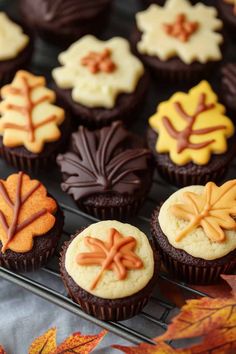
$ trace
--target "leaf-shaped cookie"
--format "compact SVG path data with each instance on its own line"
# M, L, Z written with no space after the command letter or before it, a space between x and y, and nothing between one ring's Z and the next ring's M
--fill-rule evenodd
M140 178L137 172L144 171L148 166L148 162L150 158L150 151L140 148L126 149L127 141L133 137L125 130L120 122L115 122L110 127L106 127L96 132L92 132L81 126L78 131L72 135L72 151L58 156L57 161L65 178L62 184L62 189L73 195L76 201L83 197L96 193L111 191L119 193L130 193L138 189L141 184Z
M79 332L73 334L66 339L63 343L59 345L55 351L50 354L68 354L72 353L83 354L89 354L103 339L107 332L107 331L104 330L102 331L96 335L83 335Z
M6 181L0 179L0 239L3 245L2 250L3 253L6 249L10 249L15 252L26 252L32 249L33 245L33 237L39 236L46 233L54 226L55 220L54 214L57 209L57 203L51 198L47 197L47 190L39 181L30 179L30 177L22 172L17 173L19 174L13 174L8 177Z
M60 138L61 134L58 126L64 121L64 109L52 104L55 100L55 95L53 91L45 87L45 81L44 77L32 75L28 72L22 70L17 72L15 77L12 83L3 87L1 93L3 100L0 104L0 112L2 116L0 119L0 132L3 136L3 144L8 147L24 146L28 150L34 153L40 153L43 149L45 143L56 141Z
M219 187L212 182L207 183L204 189L204 193L199 195L191 192L187 192L183 193L183 204L176 204L171 207L171 212L177 217L190 221L189 225L181 231L176 237L176 241L179 241L195 228L201 226L208 238L214 242L222 242L226 238L224 230L229 230L236 229L236 223L233 216L236 216L236 179L234 180L228 181Z
M29 349L28 354L35 354L39 353L44 354L51 354L55 351L57 346L56 343L56 328L51 328L41 336L35 339L31 345Z

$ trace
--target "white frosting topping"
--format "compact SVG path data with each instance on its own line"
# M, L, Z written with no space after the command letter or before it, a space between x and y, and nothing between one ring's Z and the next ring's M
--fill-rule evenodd
M67 272L80 287L98 297L109 299L116 299L125 297L136 293L145 287L151 279L154 273L154 261L153 252L146 235L137 228L131 225L122 223L117 221L102 221L91 225L76 236L70 244L66 252L65 261L65 267ZM107 236L110 228L114 228L124 236L131 236L135 238L137 242L136 247L134 251L137 256L140 257L143 263L143 267L140 269L129 270L126 278L122 280L118 280L116 274L111 270L106 270L95 289L91 290L90 286L101 269L101 266L95 265L79 265L76 261L76 256L82 252L92 252L84 242L84 238L87 236L93 237L103 241L107 241Z
M57 85L63 89L72 89L72 99L77 103L90 107L95 107L114 108L117 96L122 93L133 93L140 78L144 72L144 67L140 60L131 54L128 41L122 38L115 37L107 41L102 41L90 35L86 35L73 44L64 52L59 55L59 61L63 67L54 68L52 75ZM105 49L109 49L111 53L111 58L117 68L111 72L106 72L100 71L95 74L90 71L87 66L81 64L81 60L91 52L101 53Z
M9 60L14 58L25 48L29 41L29 37L25 34L23 32L22 28L18 25L11 21L8 17L4 12L0 12L0 61L2 61Z
M205 186L189 186L179 190L170 196L161 207L158 219L161 228L163 232L168 239L169 243L176 248L183 250L194 257L198 257L207 260L213 260L225 256L236 248L236 230L225 230L226 241L220 243L211 241L207 236L201 226L196 228L180 241L176 241L176 237L178 233L189 225L189 221L178 218L170 211L170 207L174 205L182 202L182 196L184 192L189 191L198 194L202 194Z
M223 41L223 36L215 31L222 29L223 23L217 17L217 10L213 7L206 6L202 3L198 3L193 6L188 0L167 0L164 7L153 4L146 10L136 14L136 20L138 29L142 32L142 36L137 46L139 53L146 54L152 56L157 56L160 60L165 61L173 57L178 56L184 63L189 64L195 61L203 63L213 60L214 61L222 59L220 45ZM176 18L180 14L184 14L189 21L194 22L198 22L198 29L190 36L188 40L184 42L167 34L164 28L164 24L171 24L175 22Z

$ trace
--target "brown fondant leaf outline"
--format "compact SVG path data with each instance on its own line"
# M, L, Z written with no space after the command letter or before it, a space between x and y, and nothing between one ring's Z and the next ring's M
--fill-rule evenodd
M171 23L165 23L164 22L163 27L165 31L168 35L177 39L181 41L182 42L187 42L194 33L198 30L199 26L199 22L195 21L190 21L184 13L181 13L176 16L175 22Z
M174 127L169 118L165 116L161 119L166 130L173 139L177 140L177 152L180 153L187 148L194 149L201 149L215 142L215 140L213 139L200 143L191 143L190 139L192 135L202 135L210 133L215 131L220 130L226 129L226 126L222 125L199 129L194 130L194 124L199 116L201 114L205 112L214 108L215 104L214 103L208 104L206 102L206 94L202 93L199 97L198 103L195 111L193 115L189 115L184 109L180 102L175 102L174 107L176 111L184 121L185 120L187 123L186 127L181 131L177 131Z
M21 231L41 217L50 212L46 207L42 208L41 209L39 205L39 210L34 212L20 223L18 222L19 218L22 208L28 200L42 185L39 181L36 181L35 185L30 188L25 194L26 195L21 195L22 191L23 179L24 173L19 171L17 179L16 192L14 201L12 201L8 193L7 186L7 181L5 186L0 179L0 195L10 208L12 212L11 222L9 224L3 210L0 210L0 221L1 225L7 236L7 242L2 241L3 245L1 251L3 254L9 248L9 244L13 239L17 233ZM52 216L53 223L50 228L52 228L56 218Z
M67 177L62 185L62 189L72 195L77 200L95 193L113 192L129 194L140 188L141 184L139 173L147 169L151 158L151 154L149 150L140 148L125 149L126 142L131 138L130 133L124 129L121 122L115 122L109 127L105 127L98 131L92 132L80 125L78 132L72 134L72 151L58 156L57 161L61 168L62 173Z
M226 237L224 230L236 230L236 222L232 216L236 216L236 179L228 181L219 187L212 182L208 182L205 187L203 194L197 194L190 192L184 192L182 198L184 203L171 206L170 210L176 217L190 221L189 225L181 231L179 233L176 238L176 241L179 241L185 237L196 228L200 226L202 227L207 237L214 242L221 242L225 241Z
M116 65L113 61L111 57L111 49L107 48L106 48L101 52L90 51L86 56L81 59L81 63L83 66L87 66L87 67L92 74L95 74L101 72L107 73L111 73L116 70Z
M115 272L118 279L121 280L125 279L127 276L127 270L136 269L141 269L143 266L143 262L134 252L137 243L135 238L131 236L123 236L120 232L113 228L109 229L108 241L103 241L99 239L91 237L85 237L84 241L87 246L93 251L91 252L79 253L76 258L77 263L80 265L101 265L101 269L91 285L90 289L92 290L95 289L103 274L105 270L111 270Z

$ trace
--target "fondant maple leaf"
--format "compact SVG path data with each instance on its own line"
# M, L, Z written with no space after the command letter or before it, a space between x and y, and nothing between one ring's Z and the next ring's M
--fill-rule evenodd
M8 147L14 147L23 145L26 149L34 153L41 153L45 143L55 141L60 138L61 133L58 127L64 120L64 110L59 107L52 104L55 100L55 93L45 87L45 78L40 76L35 76L25 71L18 71L12 83L3 87L1 93L3 100L0 104L0 112L2 116L0 119L0 132L3 136L3 144Z
M131 236L124 236L115 229L110 229L107 242L96 238L90 237L85 237L85 243L88 247L92 249L92 252L79 253L76 258L78 264L83 265L101 265L101 269L99 273L96 277L91 285L91 290L96 287L104 272L104 271L109 269L114 271L116 274L118 279L121 280L126 278L128 269L139 269L143 267L143 262L134 252L136 245L136 239Z
M203 194L197 194L190 192L183 193L183 203L171 206L171 212L177 217L190 221L189 225L181 231L176 237L176 241L179 241L195 228L201 226L209 239L214 242L221 242L225 240L225 234L224 230L229 230L236 229L236 223L233 216L236 216L236 179L227 182L219 187L212 182L208 182L205 187Z
M199 165L204 165L209 162L212 153L219 154L223 154L227 149L227 138L231 137L234 132L234 128L233 124L229 118L225 116L225 110L224 106L218 103L218 99L207 81L203 81L191 89L188 93L178 92L173 95L168 101L163 102L159 105L156 113L149 120L150 125L158 134L156 146L157 153L170 153L170 158L176 165L183 165L192 162Z
M33 243L33 237L44 234L52 228L55 222L55 218L53 215L57 208L56 202L51 198L47 197L47 192L44 186L39 181L29 179L31 178L22 172L17 173L19 174L13 174L5 181L0 179L0 239L3 245L2 252L5 252L8 248L15 252L26 252L32 249Z
M110 127L106 127L102 129L96 134L81 126L78 132L72 134L72 143L73 151L58 156L57 161L61 168L62 173L67 177L61 185L63 190L73 195L75 200L79 200L81 198L91 194L107 191L112 191L120 193L129 193L133 190L137 190L141 186L141 181L138 175L138 171L144 171L148 166L148 161L151 155L149 151L145 149L136 148L120 151L120 144L130 138L130 133L125 130L120 122L115 122Z

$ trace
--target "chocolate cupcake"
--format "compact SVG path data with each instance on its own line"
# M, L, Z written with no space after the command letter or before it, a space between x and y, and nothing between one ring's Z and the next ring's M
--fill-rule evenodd
M235 113L236 115L236 63L228 63L223 66L221 71L222 83L222 91L221 89L222 98L228 110L232 115L232 119L236 121Z
M35 172L40 168L44 167L50 163L55 162L56 156L65 146L68 137L70 132L70 121L68 117L65 118L65 113L63 109L53 104L56 98L54 92L45 87L45 78L41 76L35 76L28 72L24 71L18 71L12 83L3 87L1 90L2 101L0 104L0 152L1 156L5 158L7 162L20 169Z
M219 11L220 14L223 20L225 25L228 27L229 31L229 33L235 37L236 23L236 4L234 0L218 0L217 4Z
M236 267L236 224L235 220L236 212L236 180L231 180L218 187L213 182L209 182L204 186L190 186L179 190L170 196L162 206L154 210L151 221L151 230L158 252L160 252L163 262L168 271L178 278L186 282L202 284L213 283L219 279L220 274L231 273Z
M92 132L82 126L79 127L78 131L72 134L70 150L64 154L58 156L57 161L61 169L63 182L61 186L63 190L72 196L80 209L100 219L124 219L136 214L141 206L151 186L153 170L151 152L145 148L141 138L125 130L120 122L114 122L110 127L106 127Z
M187 0L168 0L163 7L153 4L147 9L136 14L136 26L131 39L136 52L147 66L151 68L158 77L182 82L188 80L199 80L199 77L205 76L218 65L222 58L221 46L223 43L223 37L219 32L222 28L222 21L217 18L217 11L214 7L210 7L200 3L193 5Z
M61 234L64 220L63 214L56 201L47 195L47 190L39 181L30 179L30 177L22 172L10 175L6 180L0 180L0 250L0 266L19 271L31 271L43 265L45 265L54 252Z
M107 321L120 321L136 315L146 304L156 283L157 277L157 261L152 248L145 234L135 227L128 224L124 224L114 220L112 221L104 221L91 225L74 236L70 241L65 243L61 254L60 265L61 275L65 286L71 298L81 306L84 311L100 319Z
M202 81L187 93L177 92L167 101L160 103L155 114L149 120L150 127L148 130L148 146L152 151L155 158L158 171L167 181L178 186L185 186L193 184L204 184L208 181L214 181L223 178L230 162L235 154L235 145L234 126L231 120L225 116L225 107L219 103L216 95L207 81Z
M106 26L111 8L112 0L33 0L20 0L20 6L22 17L27 24L41 36L45 39L61 45L68 44L89 33L94 34L100 33Z
M26 28L22 27L11 20L4 12L0 12L0 39L1 43L0 50L0 86L1 86L11 81L16 71L27 66L30 62L33 50L33 41L32 36Z
M68 50L59 55L59 61L63 66L53 70L52 75L56 83L55 89L62 103L81 124L94 129L100 127L110 124L113 120L122 120L128 123L133 119L136 119L148 86L148 75L144 70L143 64L130 51L129 43L123 38L115 37L107 41L101 41L90 35L88 35L79 40L69 47Z

